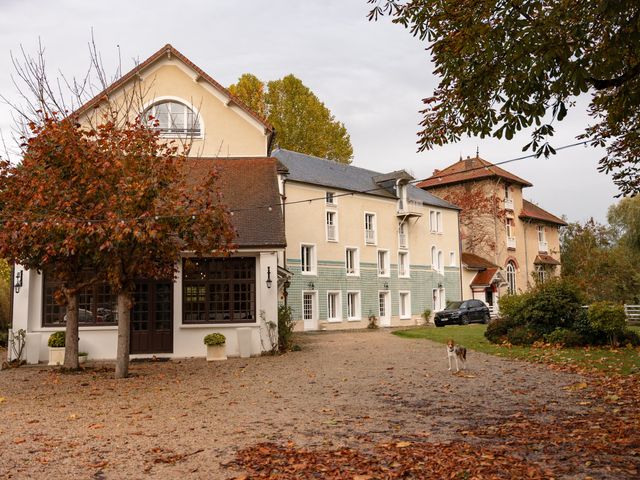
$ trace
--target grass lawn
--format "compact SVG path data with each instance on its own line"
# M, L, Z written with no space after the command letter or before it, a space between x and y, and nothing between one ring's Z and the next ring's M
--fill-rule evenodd
M469 349L493 355L530 361L559 364L570 364L589 369L593 368L627 375L640 373L640 348L621 348L617 349L589 347L585 348L553 348L549 347L541 348L497 345L489 342L484 336L486 325L473 324L465 326L447 326L442 328L424 327L394 332L395 335L406 338L422 338L442 343L446 343L451 338ZM640 327L630 327L634 329L640 333Z

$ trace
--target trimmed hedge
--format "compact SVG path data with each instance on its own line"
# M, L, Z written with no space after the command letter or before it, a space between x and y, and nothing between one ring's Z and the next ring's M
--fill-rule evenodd
M49 347L58 348L65 347L65 331L58 331L51 334L48 340L48 345Z
M204 338L204 344L208 346L218 346L225 345L226 341L226 337L222 334L218 333L213 333L206 335Z

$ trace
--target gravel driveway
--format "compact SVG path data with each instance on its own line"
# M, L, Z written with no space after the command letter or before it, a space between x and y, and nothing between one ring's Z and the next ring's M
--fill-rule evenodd
M302 446L347 446L362 447L392 438L428 438L435 441L461 438L458 432L468 427L533 409L551 417L575 408L575 393L562 388L581 380L578 376L551 370L545 367L469 352L469 368L462 376L448 373L445 346L427 341L397 338L388 331L377 331L300 334L297 340L304 350L283 355L208 363L202 359L132 364L130 379L112 380L112 365L93 365L81 374L61 374L47 367L30 367L0 371L0 478L229 478L238 473L221 466L232 459L238 449L264 441L283 443L291 440Z

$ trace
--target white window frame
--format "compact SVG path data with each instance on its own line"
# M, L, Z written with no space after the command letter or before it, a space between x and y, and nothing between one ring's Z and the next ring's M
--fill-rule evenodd
M316 244L310 243L300 243L300 250L301 259L300 257L301 267L301 275L317 275L317 249ZM309 271L304 269L305 262L303 256L303 250L304 246L311 249L311 263Z
M399 318L403 320L412 319L411 302L411 292L409 291L403 290L399 292ZM405 311L403 315L403 306ZM403 303L403 296L405 300Z
M510 260L505 267L506 273L506 277L508 289L508 294L515 294L517 290L516 275L517 270L514 263Z
M430 210L429 213L429 224L430 232L433 233L437 233L437 224L436 211L434 210Z
M431 250L431 266L432 270L437 271L439 271L437 251L437 247L434 245L432 245Z
M433 288L432 293L433 311L435 312L443 310L446 306L446 295L445 288Z
M326 297L327 303L327 322L342 322L341 291L335 290L329 290ZM335 316L330 316L330 298L334 295L336 299L335 310Z
M455 267L457 266L456 261L456 255L454 251L450 251L450 261L449 263L450 267Z
M436 211L436 216L437 232L438 234L442 234L443 232L443 217L442 212L438 211Z
M339 240L338 212L331 210L325 210L325 224L326 242L338 242ZM331 238L329 234L330 227L329 220L330 216L333 220L334 234L334 238Z
M326 191L325 194L325 202L327 206L337 206L337 202L336 193L332 191Z
M358 290L351 290L347 292L347 321L358 321L362 319L361 308L361 292ZM355 296L354 312L355 314L354 316L350 315L350 310L349 308L352 304L350 299L353 298L350 296Z
M389 250L385 249L378 249L376 259L377 257L377 271L378 277L389 278L390 276L390 257ZM381 273L380 264L380 253L384 254L383 258L384 262L384 273Z
M439 271L442 274L444 274L445 267L444 264L444 258L443 251L441 250L439 250L437 255Z
M535 267L536 278L539 283L544 283L547 279L547 272L543 265L537 264Z
M373 245L373 246L377 245L377 217L376 213L372 212L364 212L364 241L365 245ZM372 230L373 234L373 241L367 241L367 232ZM367 229L367 216L371 216L372 220L371 224L372 229Z
M410 269L409 252L403 251L398 251L398 278L410 278ZM401 273L401 265L405 266L404 267L404 273ZM401 257L405 259L404 264L401 260Z
M538 242L541 243L545 243L546 241L546 233L545 228L543 225L539 225L535 228L537 229Z
M398 248L401 250L409 250L409 226L407 222L401 221L398 225ZM404 236L405 244L406 245L402 246L401 237Z
M167 138L186 138L184 137L199 139L204 138L205 129L203 120L198 109L188 101L176 96L161 96L155 98L147 103L142 110L143 121L148 122L148 115L155 116L155 108L159 105L165 103L170 103L180 104L186 107L185 114L185 121L184 125L187 125L187 110L191 110L194 116L194 120L198 122L199 126L197 133L187 131L181 132L176 132L162 131L161 127L157 127L160 129L160 137Z
M360 258L359 247L347 246L345 248L345 270L347 276L356 277L360 277ZM353 268L354 272L350 273L348 267L348 251L353 251L354 263Z
M317 290L302 290L302 317L303 321L311 321L317 319ZM305 306L304 301L305 295L310 295L311 299L311 318L305 318Z

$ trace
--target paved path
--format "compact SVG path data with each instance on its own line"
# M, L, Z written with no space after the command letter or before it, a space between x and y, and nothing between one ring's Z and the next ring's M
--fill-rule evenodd
M303 446L354 446L365 448L373 442L399 438L424 437L435 440L459 438L458 430L546 405L546 415L559 415L576 404L574 394L562 388L579 380L575 375L552 371L545 367L469 352L469 370L458 376L448 373L445 346L427 341L403 339L381 330L375 331L307 334L297 337L304 350L280 356L207 363L202 359L133 364L131 379L113 381L111 370L99 367L80 374L62 375L48 368L22 368L0 372L0 468L0 478L226 478L234 474L219 465L233 459L236 449L264 441L283 443L291 440Z

